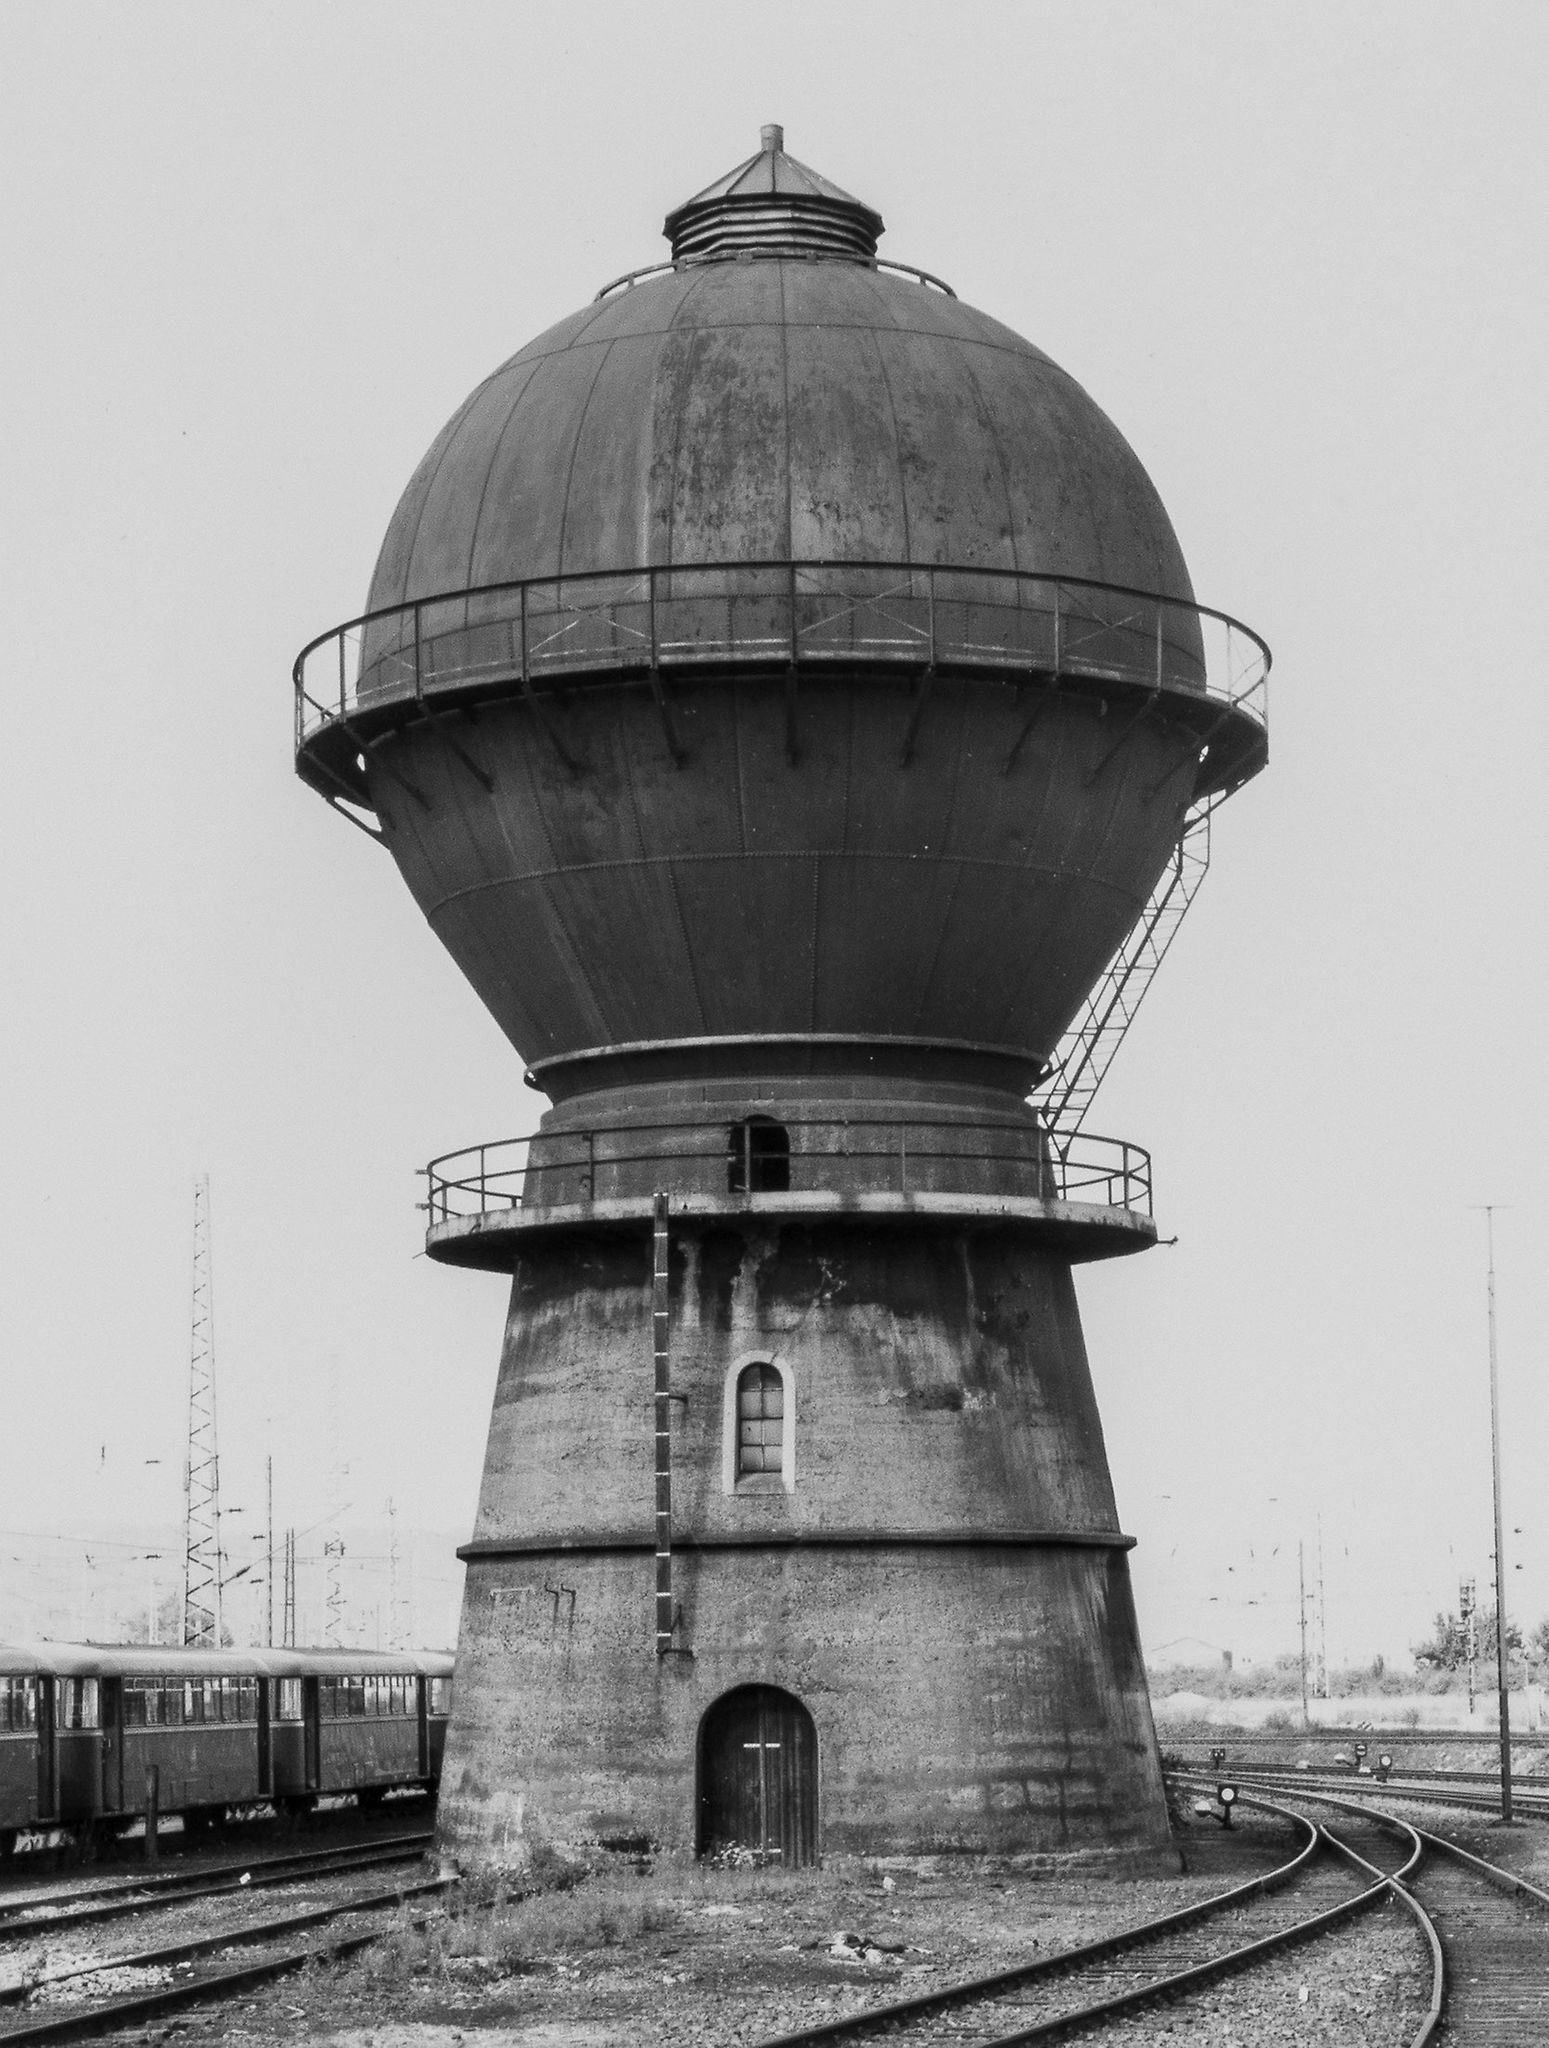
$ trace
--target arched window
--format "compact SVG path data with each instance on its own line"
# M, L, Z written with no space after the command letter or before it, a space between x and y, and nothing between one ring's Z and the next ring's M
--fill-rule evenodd
M794 1492L795 1451L794 1413L795 1385L792 1370L777 1359L744 1356L731 1366L726 1376L723 1448L723 1491L728 1494Z
M773 1364L759 1362L743 1368L737 1382L737 1438L736 1475L740 1479L756 1474L780 1475L783 1469L784 1389L781 1376Z
M728 1190L732 1193L788 1191L790 1186L790 1150L788 1133L780 1123L766 1116L754 1115L732 1125L728 1133Z

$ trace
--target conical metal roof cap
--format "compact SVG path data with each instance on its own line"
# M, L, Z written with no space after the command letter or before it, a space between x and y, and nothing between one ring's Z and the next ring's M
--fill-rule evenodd
M676 262L712 261L744 256L821 257L865 263L873 262L884 224L880 214L784 152L783 128L773 123L762 128L760 151L669 214L663 226Z

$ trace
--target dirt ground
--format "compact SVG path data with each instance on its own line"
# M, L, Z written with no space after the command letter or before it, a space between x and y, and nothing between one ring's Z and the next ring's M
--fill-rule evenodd
M154 2025L125 2040L195 2044L214 2039L248 2048L565 2048L727 2048L1072 1945L1226 1888L1284 1859L1290 1839L1279 1827L1246 1814L1231 1832L1199 1823L1183 1838L1187 1870L1177 1876L1039 1875L940 1861L788 1874L663 1866L644 1872L609 1871L526 1900L470 1899L451 1916L418 1928L409 1921L353 1962L310 1972L240 2006ZM1340 1939L1337 1958L1305 1950L1246 1983L1212 1992L1209 2015L1177 2009L1135 2020L1126 2041L1182 2037L1205 2043L1324 2043L1343 2048L1387 2048L1418 2018L1422 1959L1412 1934L1390 1914L1375 1914Z

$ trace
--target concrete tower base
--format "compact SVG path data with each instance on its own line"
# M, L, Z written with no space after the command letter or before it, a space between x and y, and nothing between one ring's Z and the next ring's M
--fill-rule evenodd
M523 1863L536 1843L711 1849L746 1833L716 1774L747 1763L787 1774L754 1782L754 1800L807 1802L807 1820L766 1821L769 1854L977 1852L1044 1855L1160 1849L1169 1839L1161 1777L1128 1580L1068 1262L1028 1223L909 1214L803 1219L758 1214L756 1198L733 1215L674 1220L671 1263L675 1633L672 1653L658 1657L653 1629L653 1432L648 1238L639 1224L523 1233L469 1569L440 1817L442 1847L461 1863ZM738 1473L737 1386L751 1364L779 1373L783 1399L779 1472ZM748 1710L787 1717L773 1735L730 1723L718 1703L741 1687Z

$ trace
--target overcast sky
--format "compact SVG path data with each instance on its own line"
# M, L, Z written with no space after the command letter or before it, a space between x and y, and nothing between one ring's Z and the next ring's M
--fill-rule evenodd
M1090 1119L1153 1149L1160 1228L1178 1244L1080 1277L1086 1325L1148 1645L1189 1633L1251 1656L1296 1642L1296 1543L1323 1534L1330 1657L1400 1652L1491 1556L1483 1221L1470 1205L1496 1200L1511 1597L1531 1622L1549 1612L1549 1297L1544 895L1549 760L1544 248L1549 10L1539 4L783 5L83 5L0 4L0 207L3 211L4 943L0 1526L26 1529L178 1515L194 1174L211 1173L225 1496L254 1508L271 1444L282 1521L326 1514L329 1386L336 1379L351 1513L467 1533L505 1310L499 1279L435 1269L423 1256L415 1167L454 1145L524 1129L540 1104L383 855L292 777L289 664L303 641L358 610L395 499L442 422L493 366L619 273L661 258L664 213L754 150L761 122L783 121L790 152L883 212L886 255L934 270L1069 368L1130 438L1171 509L1201 600L1246 618L1274 647L1271 767L1219 819L1214 870Z

